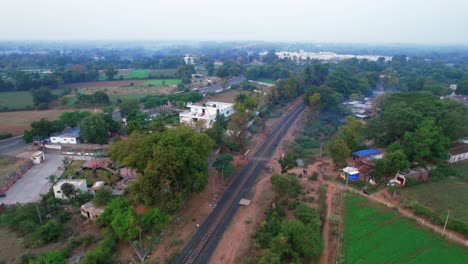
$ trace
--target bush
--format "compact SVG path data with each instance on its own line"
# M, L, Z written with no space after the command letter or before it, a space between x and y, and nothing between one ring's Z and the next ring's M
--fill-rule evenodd
M18 259L21 264L28 264L35 259L35 255L30 252L26 252L26 253L21 254Z
M52 264L50 263L57 264L66 264L67 262L66 256L64 252L60 251L49 251L39 256L36 260L37 261L30 261L31 264Z
M107 205L107 204L112 198L112 192L109 190L105 188L100 188L102 189L97 190L93 199L93 201L94 205L98 206L98 207Z
M34 236L33 236L38 244L45 244L53 241L57 241L61 236L63 231L61 226L58 222L54 220L50 220L45 224L41 226L35 231Z
M71 213L67 211L63 211L62 213L58 214L57 219L58 217L59 222L62 223L62 224L67 222L68 221L72 218L72 214Z
M310 175L308 179L312 181L316 181L318 179L319 173L318 171L314 171L311 176Z
M11 138L13 135L10 133L0 133L0 140Z
M299 204L301 205L298 205L294 214L298 220L299 220L305 224L316 223L314 224L320 223L320 222L317 211L314 209L310 207L303 204Z

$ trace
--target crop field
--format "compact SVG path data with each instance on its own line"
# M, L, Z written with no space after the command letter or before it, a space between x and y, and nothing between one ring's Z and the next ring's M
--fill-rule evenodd
M9 108L10 109L23 109L29 106L32 107L33 105L32 96L30 92L28 91L17 91L13 92L1 92L0 95L0 106L5 106Z
M438 235L434 234L427 230L423 229L416 224L405 218L400 217L397 213L387 208L373 203L360 196L347 194L346 199L345 229L344 236L344 253L345 263L422 263L426 264L431 263L465 263L468 258L468 251L459 246L444 240Z
M468 184L462 182L451 180L424 184L402 189L402 198L408 200L415 200L424 205L432 209L442 217L447 214L447 209L450 209L452 216L468 222L468 208L467 204L468 198Z
M181 81L180 79L155 79L151 80L147 80L143 82L142 86L162 86L173 85L177 85L182 82Z
M123 75L118 74L114 75L113 80L120 80L122 75L122 78L127 80L130 79L144 79L149 78L150 72L149 70L139 69L131 69L128 74L121 74ZM107 76L105 75L99 75L98 79L99 81L103 81L107 80Z
M262 82L270 84L275 84L275 80L267 78L259 78L254 81Z

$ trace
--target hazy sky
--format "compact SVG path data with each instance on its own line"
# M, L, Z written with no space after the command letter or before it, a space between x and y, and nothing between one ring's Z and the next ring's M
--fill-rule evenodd
M89 39L148 40L241 40L294 41L381 43L468 44L468 0L287 0L155 0L0 0L0 40L84 40Z

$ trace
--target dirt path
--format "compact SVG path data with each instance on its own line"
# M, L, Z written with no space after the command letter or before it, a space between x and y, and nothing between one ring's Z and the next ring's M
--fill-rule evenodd
M443 226L436 225L432 223L425 219L415 215L411 210L403 208L399 206L398 202L389 199L387 200L379 196L373 195L366 195L358 191L353 188L344 186L340 184L332 182L328 182L329 186L333 186L337 189L344 190L360 195L366 198L375 202L383 204L390 208L397 208L400 214L406 217L414 219L420 224L438 233L443 234ZM468 246L468 240L461 235L451 230L446 229L445 235L447 239L465 246Z

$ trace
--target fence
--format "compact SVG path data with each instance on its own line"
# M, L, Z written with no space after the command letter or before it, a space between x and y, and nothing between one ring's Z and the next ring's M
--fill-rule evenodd
M33 166L33 163L30 159L26 164L22 165L17 171L9 173L9 174L0 178L0 196L6 195L7 192L16 182L19 179Z

